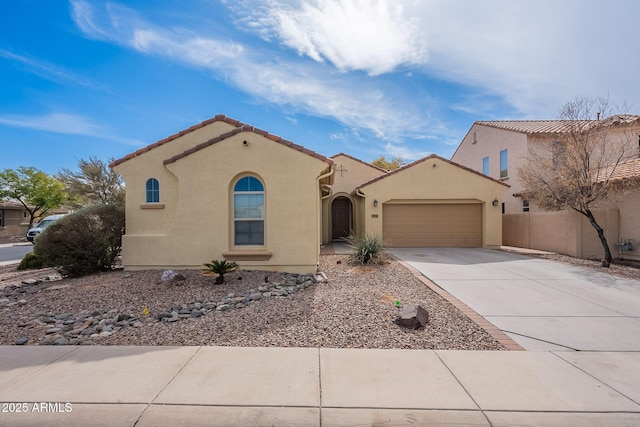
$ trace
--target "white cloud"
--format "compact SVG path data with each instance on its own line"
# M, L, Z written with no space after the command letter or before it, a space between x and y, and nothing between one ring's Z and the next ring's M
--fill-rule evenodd
M225 6L236 13L238 27L261 35L266 42L257 51L250 45L223 38L209 28L180 28L170 23L153 23L139 17L134 11L112 3L101 9L86 1L74 0L72 4L74 21L87 36L119 44L149 55L161 56L186 65L209 69L243 91L263 101L293 107L289 110L332 119L344 124L353 132L369 130L386 144L387 154L415 159L429 153L420 148L410 148L402 141L434 138L445 144L454 144L462 129L452 130L446 115L501 119L506 115L539 119L555 117L557 107L577 95L610 96L613 101L640 105L640 85L635 84L636 70L640 68L639 39L635 34L635 18L640 12L640 2L625 0L600 1L592 0L494 0L490 2L463 0L402 1L328 0L241 0L225 2ZM442 79L457 91L454 97L441 88Z
M67 84L70 83L96 89L105 89L105 87L66 69L33 57L19 54L0 48L0 58L4 58L10 61L16 62L22 65L26 71L45 79L59 83Z
M455 1L425 2L411 11L420 16L425 25L430 53L430 61L425 70L448 80L477 87L484 91L498 95L530 118L554 118L557 107L577 95L596 96L611 96L619 102L630 99L640 101L640 87L634 82L640 59L637 54L640 44L636 32L636 18L640 12L640 3L626 0L602 2L593 0L547 0L525 1L495 0L491 2Z
M399 67L420 64L426 62L427 54L419 18L408 15L402 2L382 0L316 0L309 2L297 2L293 4L279 1L251 3L250 7L245 7L244 12L252 14L245 19L253 29L258 31L267 39L275 37L288 47L319 62L327 60L343 71L360 70L375 75L391 72Z
M385 154L388 154L392 158L397 157L402 159L403 161L408 162L414 161L427 156L434 153L427 151L418 151L405 146L389 143L384 146Z
M339 74L327 73L325 66L310 62L293 62L280 59L269 52L249 52L240 44L230 41L222 41L210 36L206 37L184 29L172 27L160 28L140 19L131 10L110 5L107 15L92 12L92 6L76 0L73 5L82 13L74 13L74 19L82 30L99 37L108 37L112 41L142 52L166 57L181 62L215 71L244 91L260 99L273 103L290 106L313 115L330 118L352 127L370 130L379 138L393 140L411 133L419 133L425 125L418 108L384 91L367 81Z
M0 124L13 127L29 129L40 131L58 133L70 135L78 135L95 137L134 146L141 146L145 144L134 139L118 137L112 134L102 126L83 116L65 113L51 113L44 115L36 116L10 115L0 116Z

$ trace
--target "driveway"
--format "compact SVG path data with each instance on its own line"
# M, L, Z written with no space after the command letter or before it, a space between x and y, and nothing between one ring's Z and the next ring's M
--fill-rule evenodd
M552 261L532 258L499 250L455 248L393 248L388 251L412 265L432 281L463 302L504 332L527 350L635 351L640 351L640 281L624 279L608 274Z

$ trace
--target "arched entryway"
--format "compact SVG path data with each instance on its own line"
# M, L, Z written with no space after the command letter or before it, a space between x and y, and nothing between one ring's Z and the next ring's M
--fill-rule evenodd
M350 199L346 197L341 196L334 199L331 206L332 238L334 240L348 237L352 228L352 204Z

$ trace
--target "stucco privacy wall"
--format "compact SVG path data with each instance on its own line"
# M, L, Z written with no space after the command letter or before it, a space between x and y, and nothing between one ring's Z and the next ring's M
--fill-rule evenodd
M224 122L215 122L115 165L114 169L123 175L127 185L127 231L123 239L123 258L127 269L160 268L197 268L213 259L231 259L239 261L243 268L254 268L295 272L314 272L318 261L320 240L320 186L317 178L330 170L331 161L288 146L251 131L243 131L196 150L193 148L237 127ZM265 243L263 247L233 247L232 201L234 184L240 176L252 175L264 183L265 199ZM160 180L160 204L145 204L145 182L150 176Z
M503 216L503 236L505 245L549 251L581 258L590 258L603 259L604 251L596 232L585 216L573 211L559 211L557 212L534 212L518 214L507 214ZM603 228L613 256L618 258L618 252L615 245L619 238L620 222L620 211L616 208L593 210L597 221Z
M332 192L331 196L323 199L322 224L322 239L324 243L333 240L332 231L332 212L331 207L334 200L339 197L346 197L352 202L353 228L354 234L363 234L365 231L364 216L362 210L362 202L359 197L355 196L354 189L359 185L387 173L388 172L348 155L340 153L331 157L334 162L335 171L333 177Z
M365 196L363 206L366 232L382 235L383 205L393 203L477 203L482 205L482 221L483 247L498 247L502 245L502 216L499 204L503 197L504 192L508 189L507 185L437 156L432 155L362 185L357 189ZM498 200L498 206L493 206L493 200ZM374 199L378 201L377 207L373 206Z
M621 191L612 195L612 199L617 200L614 204L619 210L620 214L619 235L620 240L633 240L633 249L617 254L627 259L640 260L640 189L631 189L633 190Z

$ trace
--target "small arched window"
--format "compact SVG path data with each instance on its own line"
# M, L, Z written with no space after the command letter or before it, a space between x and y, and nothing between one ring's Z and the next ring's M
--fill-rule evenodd
M154 178L151 178L146 181L146 203L159 203L160 199L159 194L160 196L159 184L158 180Z
M250 176L245 176L236 182L233 193L234 241L234 245L264 245L265 201L264 187L261 181L254 177Z

